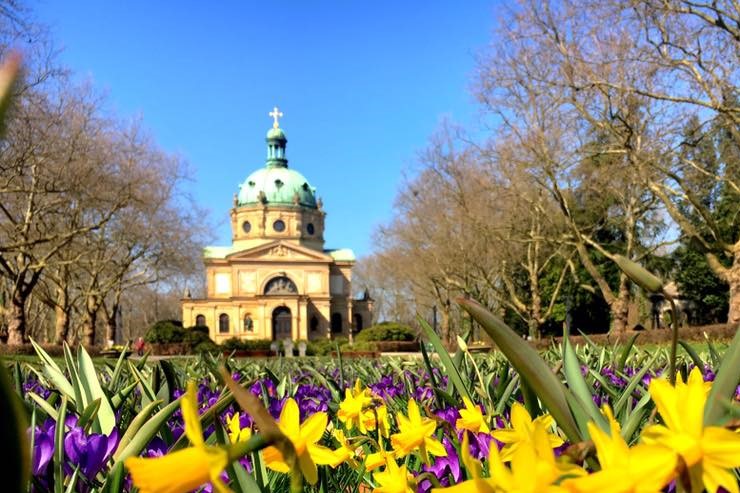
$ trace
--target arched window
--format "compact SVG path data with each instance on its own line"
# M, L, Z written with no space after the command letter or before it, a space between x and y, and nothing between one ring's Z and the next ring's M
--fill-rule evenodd
M197 326L206 326L206 319L204 315L200 314L196 315L195 324Z
M246 314L244 317L243 323L243 327L245 332L252 332L254 328L254 323L250 315Z
M219 333L227 333L230 331L229 324L229 317L227 314L223 313L219 315Z
M355 334L363 329L363 319L361 315L359 314L354 314L353 317L354 323L354 327L353 327Z
M316 316L312 316L310 320L310 331L314 332L318 331L319 325L319 321L317 317Z
M298 290L294 282L286 276L281 276L271 279L266 285L264 291L264 295L275 295L294 294L298 294Z
M334 333L341 333L342 331L342 323L343 325L342 315L339 313L333 313L331 316L331 331Z

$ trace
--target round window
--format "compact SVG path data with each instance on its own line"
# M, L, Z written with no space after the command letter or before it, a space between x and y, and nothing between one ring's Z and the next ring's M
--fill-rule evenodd
M246 221L245 221L242 226L243 230L245 233L249 233L251 230L251 226L250 222Z
M315 231L314 225L312 223L308 223L306 228L307 232L309 235L313 235Z
M277 232L283 232L285 229L285 225L284 221L280 220L276 220L273 224L273 229Z

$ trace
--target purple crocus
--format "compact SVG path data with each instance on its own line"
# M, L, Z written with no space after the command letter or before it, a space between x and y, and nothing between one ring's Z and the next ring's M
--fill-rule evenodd
M32 472L35 477L45 476L50 462L53 456L55 439L54 439L56 427L55 422L51 419L47 419L41 426L37 426L33 431L34 438L32 464Z
M432 465L423 465L423 471L432 473L437 478L442 486L448 486L458 483L461 478L461 471L459 458L456 450L451 440L447 437L443 437L442 443L447 452L447 456L443 457L436 457ZM420 481L418 492L428 492L432 487L431 482L427 479Z
M96 433L86 434L84 430L75 424L66 435L64 439L64 450L68 461L80 467L80 471L88 478L93 478L100 472L111 457L119 441L118 431L115 427L108 436Z

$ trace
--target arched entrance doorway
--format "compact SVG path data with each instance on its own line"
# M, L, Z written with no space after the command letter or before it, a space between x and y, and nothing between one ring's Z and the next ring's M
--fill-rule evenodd
M283 340L287 338L292 339L292 318L290 309L286 307L282 306L275 309L272 314L272 335L273 340Z

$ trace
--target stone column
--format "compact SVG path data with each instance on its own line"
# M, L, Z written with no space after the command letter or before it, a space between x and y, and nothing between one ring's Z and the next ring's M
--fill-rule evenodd
M308 317L307 306L308 304L306 300L298 301L299 318L298 335L297 339L302 340L308 340Z

